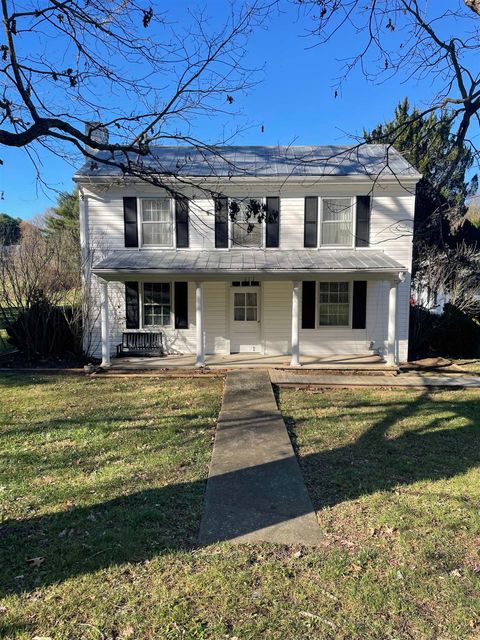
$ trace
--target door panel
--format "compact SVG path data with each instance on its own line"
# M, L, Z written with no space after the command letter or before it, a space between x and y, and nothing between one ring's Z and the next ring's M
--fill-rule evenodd
M231 295L230 314L230 337L231 353L254 352L261 352L260 325L260 289L257 287L233 287Z

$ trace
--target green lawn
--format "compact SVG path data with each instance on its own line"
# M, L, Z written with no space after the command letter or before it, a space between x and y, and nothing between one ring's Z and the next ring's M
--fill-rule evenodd
M326 538L323 546L315 549L268 545L216 545L198 549L196 540L215 423L223 384L217 379L176 380L83 378L50 375L0 378L0 500L3 524L0 528L0 637L11 639L97 640L244 639L452 639L479 638L478 586L480 526L480 436L477 418L480 395L477 391L436 392L355 390L322 392L283 391L279 398L300 455L302 466Z
M281 395L281 407L299 455L304 476L325 536L326 551L320 578L328 598L324 598L316 613L336 626L339 637L384 638L479 638L480 631L480 391L430 391L357 389L316 392L284 391Z

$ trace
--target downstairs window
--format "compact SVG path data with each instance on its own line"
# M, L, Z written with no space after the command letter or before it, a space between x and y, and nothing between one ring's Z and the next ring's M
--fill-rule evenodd
M143 288L143 326L167 326L171 324L171 287L169 283L144 283Z
M350 322L350 288L348 282L319 282L319 326L349 326Z

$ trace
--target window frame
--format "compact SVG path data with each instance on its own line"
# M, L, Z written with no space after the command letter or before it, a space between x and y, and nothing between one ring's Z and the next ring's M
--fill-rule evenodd
M261 232L261 244L258 246L243 246L235 245L234 242L233 230L235 222L230 218L230 205L231 201L243 202L246 200L255 200L266 206L266 197L257 197L253 196L246 198L241 198L231 196L233 197L228 197L228 250L232 249L235 250L277 250L280 248L281 234L281 229L279 229L279 247L273 248L266 248L266 227L265 220L260 224L262 225Z
M316 310L315 308L316 318L315 325L317 329L324 330L334 329L335 330L352 330L353 299L353 281L349 279L336 279L334 280L330 279L328 280L318 280L316 284ZM332 283L346 283L348 286L348 324L336 325L326 325L320 324L320 283L334 284Z
M232 301L233 319L234 322L241 322L258 323L260 320L260 312L259 287L232 287L233 299ZM245 312L245 318L242 320L237 320L235 317L235 312L236 308L242 308ZM241 306L237 306L235 303L235 295L241 295L245 296L245 303ZM252 294L256 296L256 305L247 305L247 298L248 294ZM256 309L256 318L251 320L247 319L247 309Z
M175 326L174 307L174 289L172 281L154 281L148 280L140 282L139 291L139 326L141 330L150 330L172 328ZM145 302L145 294L144 290L146 283L147 285L156 284L165 284L169 286L170 308L170 323L165 325L153 324L145 324L145 312L144 308Z
M138 235L139 239L139 247L147 249L154 249L158 248L169 249L176 248L175 219L175 199L167 196L155 197L147 196L143 196L138 198L137 197L139 214L138 217L139 231ZM148 200L168 200L169 202L171 233L171 244L145 244L144 241L143 224L157 224L153 221L144 222L143 217L143 203Z
M319 196L319 208L318 215L319 221L317 233L317 248L333 249L350 248L355 248L356 228L356 196L334 195L329 195L327 196ZM332 199L342 199L350 201L350 207L352 214L352 225L351 244L327 244L323 243L323 226L324 222L323 218L324 210L324 200L329 200Z

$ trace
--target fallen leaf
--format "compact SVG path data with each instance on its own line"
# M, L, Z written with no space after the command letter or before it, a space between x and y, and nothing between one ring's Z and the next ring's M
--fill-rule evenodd
M27 559L27 563L34 567L38 567L42 565L45 561L45 557L32 557L34 558Z

